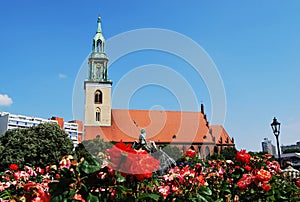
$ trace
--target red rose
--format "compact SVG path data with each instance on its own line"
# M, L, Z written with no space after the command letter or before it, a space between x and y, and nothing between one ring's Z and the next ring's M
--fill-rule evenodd
M247 171L250 171L252 168L250 166L246 165L245 167L244 165L244 169Z
M249 164L250 162L251 155L250 154L245 151L247 150L242 150L238 152L237 151L236 157L235 157L237 161L238 161L245 164Z
M296 181L296 184L299 188L300 186L300 179L299 179Z
M34 182L30 182L26 184L23 186L23 187L26 192L30 192L31 188L36 186L36 183Z
M271 185L267 183L263 183L262 185L262 189L266 192L267 192L273 187Z
M195 157L196 153L194 150L190 149L185 152L185 156L193 158Z
M18 171L19 168L17 164L10 164L9 169L13 171Z
M268 182L271 178L272 176L270 172L263 169L261 169L257 172L256 177L260 182Z
M237 182L238 187L242 190L244 190L251 184L252 180L252 176L248 174L244 174L242 178Z
M131 147L131 145L126 145L122 142L115 144L112 148L105 150L109 154L112 168L119 171L124 174L129 174L134 175L140 180L152 177L152 174L154 171L159 169L159 160L158 160L154 158L144 150L136 150Z
M41 202L50 202L50 198L51 198L49 193L48 193L43 190L42 191L42 187L39 187L38 192L38 196L35 198L39 198Z

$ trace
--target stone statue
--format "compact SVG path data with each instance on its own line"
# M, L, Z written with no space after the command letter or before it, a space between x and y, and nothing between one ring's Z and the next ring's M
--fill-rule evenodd
M145 150L149 153L155 152L157 149L155 143L153 141L147 142L146 139L146 133L145 129L141 129L141 134L139 136L139 142L135 141L132 146L132 148L137 149L135 150L141 149Z

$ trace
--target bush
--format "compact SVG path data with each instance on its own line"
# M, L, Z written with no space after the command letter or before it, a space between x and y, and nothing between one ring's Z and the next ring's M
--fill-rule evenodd
M271 156L267 154L259 156L253 155L244 150L237 152L233 160L212 160L204 161L198 158L195 151L189 150L183 155L181 164L170 169L165 175L158 177L155 175L140 179L138 175L131 173L120 173L112 168L122 166L137 168L149 168L145 162L138 158L135 163L132 154L142 154L149 155L144 151L138 150L134 151L127 145L120 143L114 146L110 151L110 155L103 159L102 163L98 162L95 158L83 159L77 161L71 156L64 156L60 163L55 166L50 166L45 169L31 167L20 168L16 165L10 165L8 170L0 174L0 200L21 201L49 201L50 196L52 202L69 201L179 201L204 201L211 202L215 201L219 202L232 201L281 201L296 202L300 201L300 178L291 180L287 178L280 168L279 163L271 160ZM115 150L117 146L121 150ZM133 162L132 166L128 161Z
M2 146L2 150L3 150L0 154L0 167L7 168L10 164L14 163L21 167L26 165L33 166L39 166L44 167L50 164L57 164L62 157L67 154L71 154L73 149L73 143L64 130L60 129L58 125L50 123L43 124L39 124L38 126L24 129L19 129L11 130L7 131L4 135L0 136L0 151Z

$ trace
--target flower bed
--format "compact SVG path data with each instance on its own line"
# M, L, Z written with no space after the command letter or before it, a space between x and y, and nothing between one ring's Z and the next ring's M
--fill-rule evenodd
M213 160L203 161L197 158L194 151L189 150L178 162L177 166L172 168L164 176L156 176L159 162L143 150L135 151L129 146L119 142L105 153L101 162L89 157L85 159L77 160L70 156L65 156L58 165L47 166L46 168L32 168L27 166L21 169L15 164L10 165L9 169L0 174L0 201L51 201L62 201L66 199L76 201L187 201L300 201L300 179L289 180L284 177L278 163L272 160L268 154L261 157L251 155L244 150L237 152L235 159L231 160Z

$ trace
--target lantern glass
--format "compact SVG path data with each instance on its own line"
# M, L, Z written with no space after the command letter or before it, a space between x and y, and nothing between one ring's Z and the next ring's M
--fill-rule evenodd
M280 124L277 120L276 117L274 117L273 122L271 124L272 129L275 136L278 136L280 132Z

